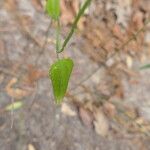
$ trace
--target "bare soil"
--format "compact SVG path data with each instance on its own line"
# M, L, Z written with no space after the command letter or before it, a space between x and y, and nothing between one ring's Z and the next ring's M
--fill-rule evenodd
M71 116L71 112L67 110L62 110L62 106L56 106L53 95L51 83L48 77L48 71L51 64L56 60L55 47L55 26L53 23L48 31L48 29L51 19L44 14L43 1L35 0L1 0L0 3L0 150L150 150L150 90L149 70L139 70L142 65L149 63L150 53L150 25L143 22L150 18L150 0L127 0L123 1L119 0L94 0L84 16L82 17L77 30L62 56L60 57L71 57L74 61L75 65L64 103L76 114ZM15 110L13 113L5 111L5 107L13 102L20 101L24 104L19 110ZM67 20L62 23L62 38L64 38L69 30L71 20ZM72 3L72 7L62 12L64 18L69 18L68 13L72 11L75 6ZM103 120L99 121L100 116L96 115L97 111L101 113ZM48 33L47 43L44 49L43 44ZM13 129L10 128L13 120ZM78 0L77 3L82 1Z

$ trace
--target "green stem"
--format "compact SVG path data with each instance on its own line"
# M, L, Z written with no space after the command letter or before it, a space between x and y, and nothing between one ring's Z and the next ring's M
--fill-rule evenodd
M57 22L56 35L56 48L57 54L60 50L60 23L58 18Z
M79 11L79 12L76 17L74 21L71 29L63 44L61 49L58 51L59 53L62 52L71 38L76 28L78 22L80 18L83 14L85 10L88 6L90 4L91 0L86 0L85 2Z

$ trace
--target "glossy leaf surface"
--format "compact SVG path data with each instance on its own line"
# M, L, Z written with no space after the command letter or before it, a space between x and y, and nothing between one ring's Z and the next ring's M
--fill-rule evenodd
M52 19L57 20L58 20L60 13L60 0L47 0L46 7L46 11L51 18L52 16Z
M65 95L68 85L68 84L70 77L73 67L73 61L71 59L67 58L68 59L61 59L54 63L51 67L49 73L50 78L52 82L53 90L57 105L58 103L59 105L62 101Z

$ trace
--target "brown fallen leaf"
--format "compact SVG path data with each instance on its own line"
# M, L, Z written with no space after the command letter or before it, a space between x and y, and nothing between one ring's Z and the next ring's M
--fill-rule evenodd
M94 103L92 101L88 101L84 104L84 108L90 111L91 112L93 112L95 108Z
M143 15L142 11L138 11L133 15L132 20L134 25L134 29L135 27L137 31L138 30L143 27L144 23L143 22L144 15Z
M108 116L111 117L115 116L117 112L115 107L112 103L108 102L105 102L103 106L104 113Z
M109 131L109 124L107 119L101 109L96 109L96 111L94 113L95 122L94 120L94 126L96 133L102 136L107 136Z
M85 29L86 17L82 16L84 17L81 17L77 25L78 29L81 31L83 31Z
M5 89L8 95L14 98L19 99L20 99L28 95L29 93L30 92L22 89L16 88L11 87L18 82L18 79L16 78L12 78L8 84L7 85Z
M59 1L61 2L61 20L62 24L67 25L73 22L74 18L77 13L79 9L79 0L63 0Z
M47 75L47 72L40 70L31 65L29 65L28 68L28 72L23 78L24 83L30 86L34 85L35 81L36 81L41 78L44 77L48 76Z
M43 9L42 5L41 0L31 0L32 3L36 10L40 11L44 10Z
M93 126L93 122L94 118L92 112L89 111L89 110L82 107L80 107L79 110L79 115L81 120L84 125L90 128L94 127Z
M125 35L122 33L121 28L119 25L120 24L115 24L115 25L112 30L113 33L115 37L117 37L119 40L124 41Z
M5 1L4 6L5 8L10 11L15 11L17 7L17 3L18 4L16 0L5 0L4 3Z
M23 27L24 27L28 30L30 31L29 28L32 24L33 26L33 21L30 15L20 15L20 21Z

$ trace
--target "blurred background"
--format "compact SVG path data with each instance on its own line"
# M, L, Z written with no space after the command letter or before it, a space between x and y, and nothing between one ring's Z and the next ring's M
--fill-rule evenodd
M90 6L80 20L74 35L61 57L71 57L74 61L75 65L64 101L61 106L56 106L53 95L51 83L48 77L49 66L56 60L55 45L55 25L44 11L45 0L0 0L0 150L150 150L150 70L140 70L141 66L150 63L150 0L93 0ZM84 0L61 0L61 39L64 40L78 11ZM14 103L14 107L12 109L12 103Z

